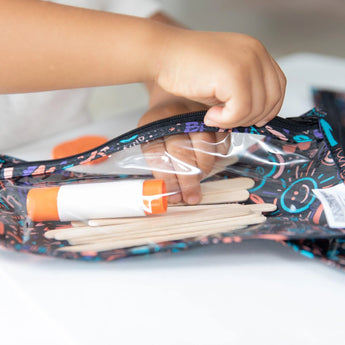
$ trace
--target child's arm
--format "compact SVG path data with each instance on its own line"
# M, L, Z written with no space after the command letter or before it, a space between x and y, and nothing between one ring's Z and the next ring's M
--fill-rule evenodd
M156 33L157 27L162 31L161 24L146 19L68 6L37 0L0 0L0 7L0 79L0 93L12 93L118 84L145 81L153 78L155 67L155 57L159 54L161 35Z
M212 106L205 118L206 124L227 127L252 124L262 125L277 114L282 104L285 87L285 77L277 65L259 41L245 35L229 33L199 32L174 27L151 20L54 4L37 0L0 0L0 92L5 93L24 92L138 82L155 82L167 92Z

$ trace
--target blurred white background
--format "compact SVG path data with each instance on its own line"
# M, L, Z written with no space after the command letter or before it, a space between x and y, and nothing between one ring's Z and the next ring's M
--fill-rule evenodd
M167 12L184 24L194 29L200 30L242 32L251 35L261 40L275 58L288 54L304 51L345 57L345 0L291 0L287 1L279 0L189 0L185 1L177 0L160 0Z

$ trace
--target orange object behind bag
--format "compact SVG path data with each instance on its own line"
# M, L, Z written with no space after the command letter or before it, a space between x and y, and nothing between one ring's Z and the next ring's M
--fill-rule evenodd
M104 136L90 135L86 136L82 136L72 140L66 141L54 147L52 151L52 159L58 159L63 158L75 155L90 150L103 144L109 140ZM97 164L105 161L108 157L102 157L88 163L86 164Z

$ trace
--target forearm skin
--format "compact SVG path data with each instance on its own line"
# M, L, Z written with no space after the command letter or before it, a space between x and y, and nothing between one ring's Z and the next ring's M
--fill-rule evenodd
M149 82L155 78L155 72L159 63L160 52L164 47L164 43L171 29L169 26L153 20L85 9L36 0L0 0L0 93L12 93L50 90L123 84L135 82Z

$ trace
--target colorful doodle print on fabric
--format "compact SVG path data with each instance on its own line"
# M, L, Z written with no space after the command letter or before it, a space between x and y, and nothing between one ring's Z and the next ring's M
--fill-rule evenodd
M207 127L202 123L203 113L185 117L181 116L162 126L146 127L117 138L103 146L82 155L61 161L40 162L40 164L22 163L2 155L4 178L10 168L13 177L23 174L19 177L1 180L0 221L4 225L0 230L0 236L3 246L17 250L40 254L87 260L113 260L121 257L167 251L176 251L202 245L218 243L228 243L244 239L257 238L276 240L327 239L345 236L345 230L328 228L321 204L311 193L312 188L325 188L342 182L340 170L330 154L329 145L319 124L319 118L325 118L327 114L314 110L299 118L286 120L276 119L263 128L238 128L236 132L261 134L266 136L263 141L250 147L247 153L238 158L240 160L212 178L221 179L237 176L250 176L257 182L252 190L250 199L251 203L272 202L278 206L278 210L269 217L267 222L241 231L209 237L203 239L168 242L147 246L106 251L98 253L67 253L56 249L65 246L64 242L47 240L43 235L46 230L69 227L70 223L52 222L33 223L26 218L25 200L27 191L31 186L46 185L56 185L60 183L71 183L81 180L85 181L97 179L100 177L73 173L63 170L72 165L99 157L99 152L111 152L110 147L116 151L170 134L195 131L214 131L219 129ZM37 170L41 165L41 171L55 171L47 175L38 174Z
M330 142L330 148L332 152L332 156L334 156L341 171L345 165L344 153L345 141L344 131L345 127L345 93L337 92L330 90L320 90L317 89L313 90L314 102L316 106L326 108L327 110L327 122L329 122L330 126L325 126L332 129L330 134L332 135ZM328 239L311 239L280 242L290 246L296 251L310 258L316 258L329 265L345 268L345 236ZM335 148L332 148L331 143L335 144ZM342 171L341 175L344 180L344 175Z

